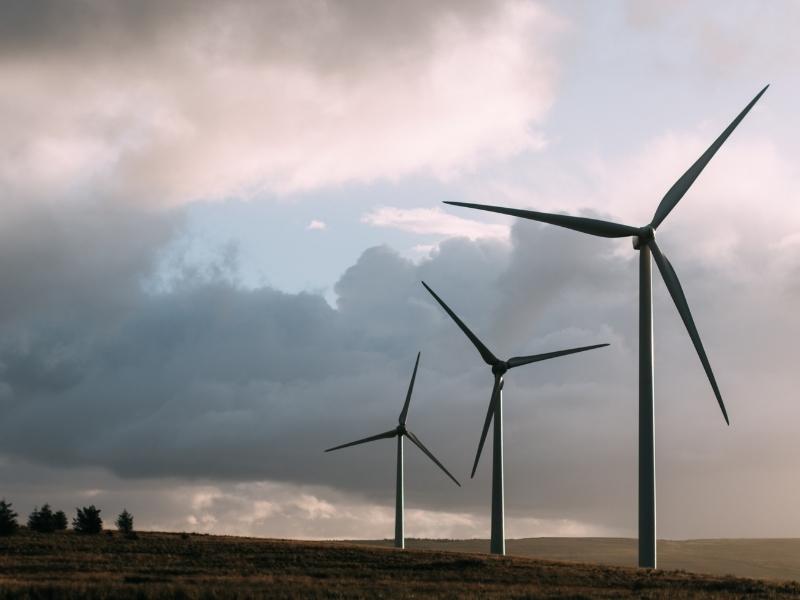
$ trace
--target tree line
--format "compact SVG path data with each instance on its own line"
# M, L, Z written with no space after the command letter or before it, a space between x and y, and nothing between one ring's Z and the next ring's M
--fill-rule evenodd
M50 533L68 529L68 522L66 514L60 510L54 512L49 504L45 504L40 508L36 506L27 519L27 528L32 531L43 533ZM92 505L76 509L76 515L72 521L72 528L76 533L85 534L99 534L103 529L103 522L100 515L101 510ZM12 535L19 530L18 515L12 508L12 503L2 499L0 503L0 536ZM131 537L135 536L133 525L133 515L125 509L118 515L116 522L117 529L122 533Z

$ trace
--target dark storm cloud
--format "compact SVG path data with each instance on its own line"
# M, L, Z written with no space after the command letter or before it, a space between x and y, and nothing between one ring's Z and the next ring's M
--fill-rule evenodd
M82 293L117 298L110 290L126 289L125 302L105 311L70 309L75 299L66 291L63 304L50 302L21 315L9 315L0 359L3 365L4 449L10 454L61 465L103 465L121 474L313 481L360 489L363 473L333 474L330 459L319 454L322 447L375 428L388 428L397 416L415 351L424 349L422 384L412 415L420 434L452 459L465 449L455 428L476 429L485 394L471 394L469 386L486 378L478 377L465 386L460 383L460 361L477 366L474 353L426 295L418 281L425 276L479 331L488 327L497 297L492 285L509 257L502 245L453 240L444 244L436 259L416 266L384 247L368 249L337 283L338 309L331 308L319 295L292 295L269 289L244 290L222 279L189 278L163 293L145 293L130 281L141 282L146 270L105 272L96 282L81 281ZM453 439L428 426L427 416L447 407L458 408L464 401L475 405L475 414L453 416ZM60 281L55 280L45 293L55 293ZM64 248L51 251L69 259ZM589 339L588 333L565 336ZM438 339L447 353L439 355ZM433 401L445 392L449 399ZM439 393L425 393L435 385ZM372 462L379 469L383 459Z
M0 297L0 328L13 326L16 319L24 319L31 314L54 315L61 319L68 315L77 319L123 310L139 296L142 280L152 272L159 258L159 249L173 235L178 217L167 214L156 215L97 202L72 205L43 204L37 199L11 197L8 193L1 196L6 210L0 229L0 280L8 283Z
M260 2L253 0L220 3L209 0L146 0L139 2L84 0L66 3L55 0L10 0L0 5L0 56L6 59L45 58L59 62L80 59L98 62L128 60L136 62L166 51L179 54L201 38L209 60L232 53L249 60L294 60L317 65L319 69L348 68L367 62L388 60L387 51L395 61L425 52L434 26L443 18L465 23L481 19L495 11L499 3L464 1L377 3L364 0L303 0L292 2Z

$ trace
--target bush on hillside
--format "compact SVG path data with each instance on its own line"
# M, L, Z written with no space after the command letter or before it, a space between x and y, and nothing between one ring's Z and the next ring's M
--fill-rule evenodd
M32 513L29 515L27 525L30 530L42 533L51 533L56 530L54 516L49 504L44 504L40 509L35 507Z
M78 533L87 534L99 534L102 530L102 520L100 516L101 510L96 508L93 504L91 506L76 509L77 514L73 521L73 530Z
M119 515L116 522L117 527L120 532L129 536L133 533L133 515L128 512L127 509L123 509L123 510Z
M0 536L10 535L16 532L18 528L17 513L12 508L12 503L8 502L3 498L0 502Z
M68 525L68 520L66 515L63 511L59 510L54 513L53 516L54 529L57 531L62 531L67 529Z

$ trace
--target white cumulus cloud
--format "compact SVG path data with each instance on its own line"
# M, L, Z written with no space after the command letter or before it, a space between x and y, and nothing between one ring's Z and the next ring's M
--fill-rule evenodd
M389 227L413 233L439 235L447 237L466 237L472 239L490 239L508 241L511 229L506 225L485 223L460 217L445 212L438 208L423 208L405 209L394 207L381 207L363 215L361 219L363 223L379 227Z

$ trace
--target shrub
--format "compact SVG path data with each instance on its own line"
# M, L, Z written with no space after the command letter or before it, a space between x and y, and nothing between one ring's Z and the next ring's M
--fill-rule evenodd
M128 509L124 509L119 515L116 521L116 524L119 531L127 535L131 535L133 532L133 516L126 510Z
M67 517L64 511L59 510L54 513L53 516L54 529L57 531L61 531L66 530L68 526L68 522Z
M3 498L0 502L0 536L11 535L18 529L17 514L16 512L12 510L12 503L6 502Z
M39 510L36 506L28 518L28 528L34 531L42 533L52 533L55 529L54 515L49 505L50 504L44 504Z
M101 510L96 508L93 504L91 506L76 509L77 514L73 521L73 530L78 533L89 534L99 534L102 530L102 520L100 516Z

